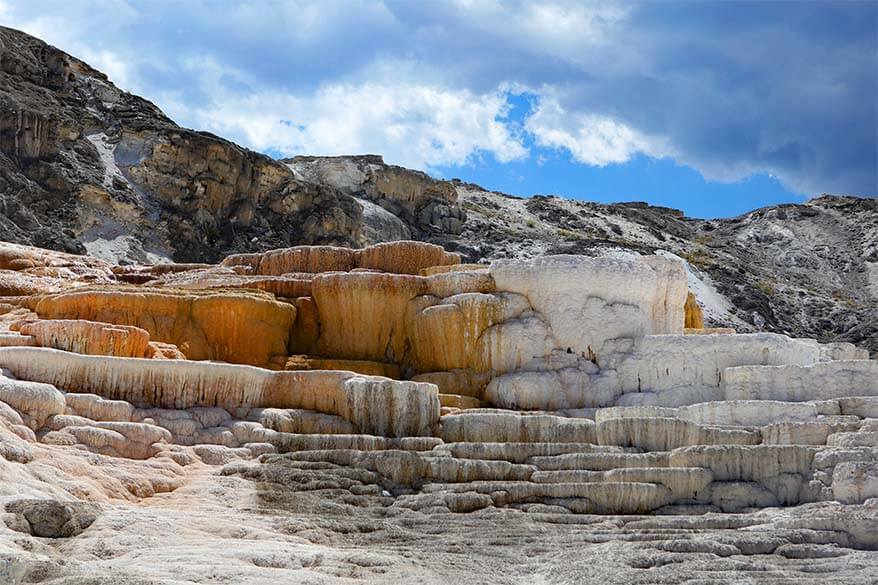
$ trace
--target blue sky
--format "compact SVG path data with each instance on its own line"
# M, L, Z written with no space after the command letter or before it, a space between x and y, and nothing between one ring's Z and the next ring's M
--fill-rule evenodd
M0 0L0 23L30 32L93 64L123 88L151 99L181 125L214 132L251 148L276 155L378 153L390 162L520 195L551 194L601 201L641 200L680 208L692 216L720 218L778 202L796 202L824 192L878 195L878 2L598 2L486 0L291 0L287 1L151 0Z

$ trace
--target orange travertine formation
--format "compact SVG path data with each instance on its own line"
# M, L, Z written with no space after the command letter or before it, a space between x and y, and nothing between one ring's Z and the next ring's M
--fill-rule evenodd
M704 323L702 308L698 305L695 295L690 291L688 294L684 308L685 312L685 318L684 327L687 329L704 329Z
M242 266L249 267L253 274L266 275L280 275L290 273L317 273L337 271L350 271L357 268L370 269L399 274L419 274L421 270L436 266L460 265L460 255L447 252L440 246L412 241L400 241L379 244L362 249L353 249L330 246L301 246L271 251L260 254L238 254L227 257L221 265L229 267Z
M175 344L190 360L216 360L255 365L267 365L274 356L286 356L290 332L297 312L293 306L276 300L272 295L256 291L191 291L126 287L90 288L41 297L33 310L43 319L78 319L139 327L147 331L151 340Z
M54 348L81 354L100 355L123 357L145 357L149 348L150 336L146 330L136 327L124 325L115 325L83 320L49 320L27 321L9 329L18 330L20 334L34 337L37 346Z

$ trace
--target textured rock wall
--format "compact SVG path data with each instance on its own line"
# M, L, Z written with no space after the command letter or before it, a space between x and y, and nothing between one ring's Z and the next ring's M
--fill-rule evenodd
M62 293L12 296L0 315L0 345L54 345L78 352L173 358L178 351L224 361L245 360L285 371L215 362L97 356L35 347L0 347L0 417L15 440L0 442L0 455L27 461L32 444L120 458L226 465L256 479L281 464L296 468L289 480L337 474L359 494L392 493L394 506L418 512L468 512L490 507L570 513L726 512L836 500L856 504L876 494L875 465L878 431L874 364L848 343L826 345L776 334L683 333L687 279L676 259L560 257L463 267L441 249L408 242L357 251L328 247L290 249L232 259L224 266L159 266L110 271L110 276L146 284L81 286L95 276L86 262L82 276L63 266L25 266L12 273L23 279L58 278L76 285ZM149 478L129 492L150 495L179 484ZM54 318L81 311L96 322ZM154 340L154 332L181 344L179 349ZM115 319L143 327L112 325Z
M23 335L32 336L36 345L43 347L48 347L76 353L96 355L105 355L123 357L147 357L150 339L148 332L141 328L123 325L111 325L81 320L42 320L34 322L24 322L17 330Z
M0 236L7 239L81 253L87 251L112 260L154 261L159 258L186 261L218 260L222 252L254 250L298 244L359 245L363 226L363 209L355 198L328 185L297 180L289 167L264 155L240 147L214 135L180 128L150 102L116 88L103 74L63 52L21 32L0 28L0 104L0 129L0 164L3 168L2 200L9 213L0 222Z
M320 336L317 342L317 353L329 357L394 362L402 362L406 348L406 310L410 300L426 292L425 279L415 276L387 274L349 273L317 276L312 283L312 294L318 311L320 326Z
M440 232L460 234L467 216L457 204L458 196L455 186L450 182L436 180L421 172L394 166L385 165L381 156L366 156L347 157L310 157L302 156L284 160L288 167L305 180L315 184L330 185L341 191L358 197L365 206L372 205L392 217L402 219L401 225L420 236ZM364 219L368 221L368 214L364 214Z
M460 263L459 255L447 252L439 246L411 241L401 241L374 245L361 249L344 248L331 246L303 246L274 250L258 254L238 254L229 256L223 260L222 265L231 267L246 266L255 274L266 275L281 275L291 273L317 273L339 271L350 271L356 268L376 270L398 274L417 274L424 269L437 266L452 266Z

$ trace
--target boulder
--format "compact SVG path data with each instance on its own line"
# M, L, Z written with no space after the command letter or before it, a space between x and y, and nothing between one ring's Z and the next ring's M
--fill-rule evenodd
M33 536L47 538L67 538L79 535L94 523L101 513L99 507L93 504L73 501L67 502L48 500L19 499L6 503L5 511L20 520L13 525L25 529Z

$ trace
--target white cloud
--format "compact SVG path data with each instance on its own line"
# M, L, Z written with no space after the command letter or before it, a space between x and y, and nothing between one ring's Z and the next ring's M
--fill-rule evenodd
M498 0L455 0L454 4L466 20L469 26L524 47L530 47L534 53L542 52L555 55L575 62L585 56L579 50L607 42L607 32L623 21L630 12L629 8L618 3L606 2L581 3L577 1L519 2L506 2Z
M128 65L122 58L113 52L104 50L100 51L95 51L87 47L82 47L81 51L76 56L96 69L106 74L110 80L117 86L128 91L132 89L132 80Z
M284 155L307 154L333 155L357 153L381 153L388 162L421 169L439 166L464 164L483 152L491 153L502 162L520 159L529 154L506 117L508 106L506 94L501 92L481 94L403 81L378 81L324 84L311 93L293 94L260 87L245 94L229 90L223 81L231 78L251 86L253 80L240 72L231 72L208 60L189 60L186 65L194 76L201 76L196 81L212 98L210 103L194 106L166 95L158 100L171 114L187 124L222 135L257 150L276 150Z
M654 157L660 157L668 155L667 148L661 140L647 137L636 130L609 117L588 113L566 111L553 96L543 96L525 123L525 129L534 135L537 144L544 147L568 150L576 161L599 167L609 164L626 162L639 153Z

